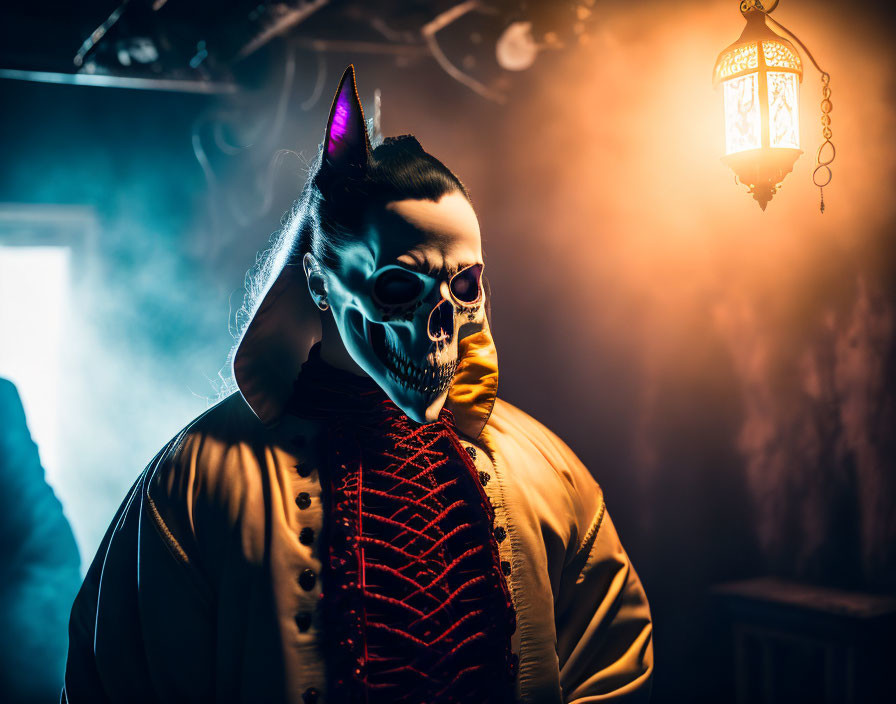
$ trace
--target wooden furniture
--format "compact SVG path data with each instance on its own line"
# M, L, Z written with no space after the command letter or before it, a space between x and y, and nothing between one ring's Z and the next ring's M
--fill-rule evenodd
M734 687L730 700L742 704L794 704L798 702L864 704L879 702L896 703L896 596L857 593L796 583L774 578L758 578L719 585L711 589L719 607L718 611L729 631Z

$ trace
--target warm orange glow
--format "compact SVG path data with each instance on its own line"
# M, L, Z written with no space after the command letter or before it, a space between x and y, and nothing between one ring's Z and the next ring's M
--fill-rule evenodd
M835 80L838 171L824 198L831 207L821 216L811 176L820 135L820 81L811 73L801 85L800 143L805 152L764 214L719 159L726 149L721 88L714 90L707 74L727 39L737 37L739 21L733 0L694 0L683 3L607 3L591 43L574 52L553 55L550 72L523 74L507 108L493 114L501 133L456 128L449 118L420 106L417 91L397 91L399 104L390 106L390 133L417 130L424 144L462 174L478 206L493 297L493 320L505 398L543 414L590 463L606 485L636 486L630 497L651 497L666 513L636 510L646 532L663 538L694 496L703 496L724 477L743 476L710 455L715 434L721 447L732 435L747 467L741 491L756 503L763 542L785 533L783 517L797 517L789 529L798 534L816 516L789 502L768 500L801 488L828 486L819 479L817 448L831 442L818 418L836 415L834 398L845 403L843 452L866 459L855 473L872 491L895 474L873 470L875 437L887 437L867 417L881 401L874 391L888 373L894 336L892 297L896 203L891 190L896 167L896 97L892 89L896 47L885 27L843 5L788 1L775 13L815 48ZM631 462L617 462L617 446L631 447ZM884 510L867 512L867 520L886 521ZM419 91L429 86L421 73Z
M771 71L767 75L769 111L769 147L774 148L786 148L799 149L800 144L799 135L799 92L798 77L795 73Z
M757 73L753 72L723 81L723 91L725 119L726 155L748 150L761 148L762 125Z
M808 6L787 8L786 21L825 50L825 67L834 75L854 78L837 82L838 174L825 196L832 207L819 215L810 158L798 159L774 206L762 214L719 158L726 145L720 95L707 80L707 71L738 21L730 0L671 8L612 6L589 46L556 58L556 69L522 88L510 103L511 119L499 112L503 134L476 139L441 120L419 131L422 142L464 176L478 206L495 304L495 329L499 350L519 342L506 311L538 311L537 332L559 340L550 362L572 369L569 393L581 393L581 378L608 381L593 361L598 356L642 376L655 374L659 385L705 373L725 373L725 361L704 362L721 344L761 370L773 360L799 359L795 331L822 324L821 312L857 255L883 252L891 238L896 202L889 192L896 160L896 117L889 88L895 48L869 26ZM802 86L801 143L808 155L821 140L815 107L821 98L818 82L808 80ZM426 117L411 94L392 108L392 133L414 130ZM507 351L506 379L543 374L545 355L524 359ZM593 383L594 405L600 405L600 382ZM730 331L719 319L739 321Z
M714 70L714 83L722 83L726 141L725 161L733 170L741 183L746 184L763 211L800 154L799 123L799 82L802 78L802 67L799 55L791 43L775 34L768 26L763 11L752 10L745 13L747 24L740 38L720 54Z

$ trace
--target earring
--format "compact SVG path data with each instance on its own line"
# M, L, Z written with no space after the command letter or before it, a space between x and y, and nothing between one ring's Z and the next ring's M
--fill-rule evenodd
M317 306L321 311L325 311L329 309L329 305L325 298L321 298L316 302Z

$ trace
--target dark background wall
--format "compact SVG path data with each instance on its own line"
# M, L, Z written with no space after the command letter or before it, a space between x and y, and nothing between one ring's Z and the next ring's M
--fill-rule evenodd
M896 487L894 326L896 115L890 16L870 1L833 7L804 0L784 2L774 16L797 32L832 76L834 136L838 154L823 216L810 178L819 129L820 81L808 64L801 98L803 155L764 214L722 163L721 97L710 86L715 56L742 31L736 3L644 1L603 5L588 44L541 56L533 70L514 76L508 104L486 103L428 63L400 69L387 57L329 56L331 88L344 64L355 61L364 104L381 88L385 134L413 133L466 180L481 218L493 297L493 325L501 360L501 394L558 432L586 462L604 488L614 520L647 588L656 617L657 702L711 691L718 663L707 588L720 581L768 573L859 590L892 592L896 586ZM218 394L244 276L300 187L323 130L329 97L303 111L314 71L300 62L285 119L277 122L278 68L250 94L227 98L0 81L0 202L92 205L100 221L99 253L74 287L63 426L67 456L55 482L88 561L127 486L160 445ZM215 145L214 122L224 123L218 139L248 146L229 155Z

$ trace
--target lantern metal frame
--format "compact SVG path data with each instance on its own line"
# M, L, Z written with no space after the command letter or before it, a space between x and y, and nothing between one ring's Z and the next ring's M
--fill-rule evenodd
M768 73L797 75L793 118L796 122L796 140L799 145L799 86L803 77L802 59L794 43L799 46L822 77L822 135L824 139L817 151L813 181L821 190L821 212L824 212L823 187L830 183L832 176L830 165L836 154L831 140L830 117L832 106L830 99L830 75L822 70L806 46L791 31L768 15L779 5L776 0L766 9L761 0L740 0L740 10L747 23L740 37L719 54L713 72L714 86L752 74L756 76L756 95L759 101L759 146L726 153L722 160L735 174L736 181L745 184L763 211L802 153L802 149L772 144L769 109ZM783 32L787 37L773 30L770 23ZM726 125L726 145L729 138Z

